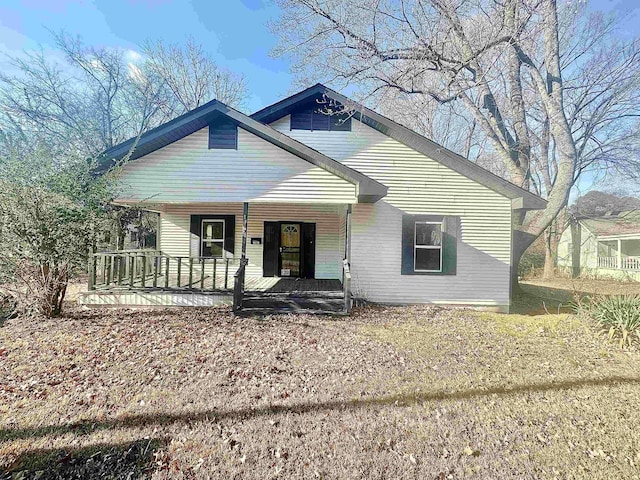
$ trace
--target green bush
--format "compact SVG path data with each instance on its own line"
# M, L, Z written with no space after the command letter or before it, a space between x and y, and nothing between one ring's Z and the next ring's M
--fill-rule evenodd
M532 278L538 276L544 267L545 259L545 255L544 251L541 252L537 250L528 250L523 255L520 260L518 267L518 275L522 278Z
M618 338L621 347L630 346L633 340L640 340L640 295L626 295L624 296L605 296L592 298L587 301L579 302L576 308L577 312L588 315L591 318L598 322L610 339Z

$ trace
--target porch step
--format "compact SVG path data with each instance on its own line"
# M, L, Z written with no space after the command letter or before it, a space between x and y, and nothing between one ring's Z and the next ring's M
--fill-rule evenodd
M302 313L315 314L332 314L334 315L343 313L344 303L342 294L338 292L323 292L323 295L319 295L319 292L302 292L279 294L261 292L257 293L247 292L243 300L242 314L248 315L255 314L265 315L270 314Z

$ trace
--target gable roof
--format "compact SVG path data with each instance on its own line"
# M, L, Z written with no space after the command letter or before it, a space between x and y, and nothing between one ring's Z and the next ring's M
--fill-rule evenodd
M213 100L145 133L138 138L130 139L105 151L100 158L100 170L104 171L126 156L133 149L128 161L132 161L172 143L207 126L223 118L229 119L234 123L253 134L295 155L311 164L319 167L355 185L358 201L362 203L374 203L387 194L387 187L373 179L351 168L264 124L216 100Z
M407 146L437 161L447 167L513 200L515 208L529 209L533 210L545 208L547 202L540 197L510 182L431 140L383 116L368 108L353 101L341 94L321 84L317 84L313 86L251 114L252 118L264 123L270 123L289 114L300 106L313 100L325 96L344 105L356 105L354 116L365 124Z
M627 235L640 234L640 210L621 211L618 215L609 215L587 218L586 216L578 220L591 232L598 237L605 237Z

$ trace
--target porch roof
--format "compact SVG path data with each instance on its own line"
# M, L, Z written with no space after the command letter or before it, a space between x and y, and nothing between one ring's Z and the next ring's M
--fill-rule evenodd
M579 219L581 223L600 240L612 240L620 238L627 239L636 238L640 238L640 210L621 211L618 215L612 216L607 216Z
M216 100L213 100L145 133L139 137L132 138L105 151L100 158L100 172L106 171L127 156L129 161L135 160L187 136L225 117L244 129L282 149L346 181L355 185L358 203L374 203L384 197L388 190L386 186L354 169L350 168L294 139Z

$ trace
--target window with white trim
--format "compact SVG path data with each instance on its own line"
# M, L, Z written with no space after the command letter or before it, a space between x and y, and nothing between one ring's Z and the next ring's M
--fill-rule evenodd
M442 222L415 221L414 251L414 271L419 272L442 272Z
M201 249L201 256L203 257L224 258L225 221L221 219L216 219L214 220L202 220Z

